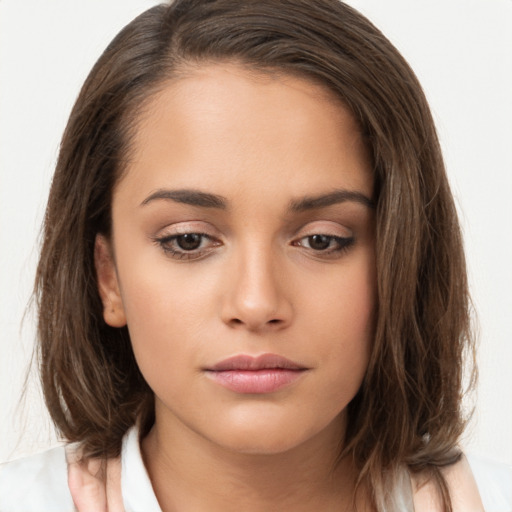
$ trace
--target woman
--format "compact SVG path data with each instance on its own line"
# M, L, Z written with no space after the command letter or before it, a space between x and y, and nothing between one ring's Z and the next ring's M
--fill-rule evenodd
M464 425L460 405L463 354L472 352L465 267L458 224L431 116L415 75L385 37L354 10L334 0L262 2L188 1L152 8L126 27L105 51L88 78L68 122L50 195L37 282L42 377L48 409L68 446L66 463L62 449L4 468L0 509L69 510L136 510L484 510L470 466L456 445ZM53 469L41 480L37 467Z

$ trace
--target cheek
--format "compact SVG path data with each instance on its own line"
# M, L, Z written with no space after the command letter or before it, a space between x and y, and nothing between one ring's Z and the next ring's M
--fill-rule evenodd
M186 264L180 265L169 261L151 245L142 241L136 248L124 241L140 238L128 231L128 234L121 233L117 241L119 252L123 257L118 260L118 270L120 278L120 289L130 332L134 340L147 339L148 341L171 337L173 331L178 332L182 329L201 328L201 318L196 312L204 307L205 285L201 286L197 279L192 282L186 271Z
M308 294L303 294L307 301L303 309L312 311L314 317L321 318L321 324L330 331L337 332L340 337L346 339L364 339L371 338L373 334L377 307L376 274L373 255L368 251L363 251L362 257L354 258L351 264L341 270L338 274L328 275L315 285L308 283Z
M309 296L309 309L314 312L310 320L312 333L317 333L317 351L323 364L330 368L329 377L339 384L338 391L351 395L357 392L367 368L373 343L377 305L375 271L371 260L365 263L363 259L363 264L351 268L340 281L333 280L328 289L330 293L325 293L325 289Z
M179 372L185 365L190 366L194 364L193 354L206 329L203 316L199 315L197 311L202 311L200 296L193 287L184 286L168 275L166 266L148 265L138 266L130 267L130 272L124 272L121 284L121 292L132 345L138 365L150 385L153 376Z

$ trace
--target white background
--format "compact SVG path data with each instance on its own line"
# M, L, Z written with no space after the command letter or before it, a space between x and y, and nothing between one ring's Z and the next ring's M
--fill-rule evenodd
M362 11L389 37L409 61L421 80L433 110L441 139L450 178L464 229L472 292L480 327L480 375L476 413L463 441L467 450L512 464L512 76L512 0L351 0L350 4ZM0 461L45 447L54 442L37 386L29 384L24 407L20 405L20 394L34 339L34 317L28 312L22 327L22 318L30 296L38 249L38 235L60 138L73 102L87 73L106 45L123 25L156 2L149 0L0 0Z

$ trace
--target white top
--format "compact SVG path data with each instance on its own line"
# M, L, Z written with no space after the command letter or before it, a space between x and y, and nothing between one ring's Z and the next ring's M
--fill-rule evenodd
M39 454L0 465L0 512L77 512L68 485L68 463L66 459L66 447L60 446ZM120 476L123 504L125 512L161 512L141 455L137 430L134 426L126 435L123 440L120 469ZM503 464L499 464L475 457L467 456L486 512L512 512L512 467Z

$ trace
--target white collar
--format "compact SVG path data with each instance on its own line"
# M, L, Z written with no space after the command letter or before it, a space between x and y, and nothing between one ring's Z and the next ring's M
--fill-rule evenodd
M123 438L121 459L122 463L121 478L121 485L124 504L126 512L162 512L152 487L151 482L142 458L139 441L139 432L137 427L132 427Z

